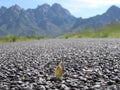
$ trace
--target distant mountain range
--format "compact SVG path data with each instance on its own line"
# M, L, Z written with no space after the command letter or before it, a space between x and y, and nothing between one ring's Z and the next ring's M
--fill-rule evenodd
M26 10L22 8L17 5L12 6L9 8L7 8L3 6L0 9L0 36L11 35L25 36L23 35L32 36L41 36L54 37L67 33L81 30L90 29L97 29L102 27L108 24L115 22L119 22L120 20L120 8L116 6L113 6L109 8L106 12L101 15L99 15L85 19L79 18L74 17L68 10L64 8L59 4L56 3L51 6L47 4L44 4L34 9L28 9Z
M78 31L70 33L69 33L58 37L63 39L78 38L120 38L120 22L115 22L110 24L109 24L101 28L95 29L97 30L93 29L89 30Z
M92 29L97 29L103 27L107 25L115 22L119 22L120 20L120 8L116 6L111 6L106 12L101 15L99 15L85 19L79 18L77 19L72 28L73 30L77 30Z

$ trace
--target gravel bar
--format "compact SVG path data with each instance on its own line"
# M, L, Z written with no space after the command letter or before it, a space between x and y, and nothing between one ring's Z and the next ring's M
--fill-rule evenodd
M0 90L120 90L120 39L73 39L69 40L52 39L48 40L39 40L23 42L9 43L0 44ZM54 72L56 68L60 61L62 61L64 67L63 76L62 80L58 79L59 78L54 77Z

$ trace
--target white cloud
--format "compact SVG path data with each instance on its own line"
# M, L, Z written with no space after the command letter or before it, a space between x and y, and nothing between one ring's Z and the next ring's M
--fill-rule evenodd
M93 8L98 8L104 6L117 5L119 5L120 4L120 0L70 0L65 3L63 4L70 7L77 7L86 8L84 7Z
M88 4L88 7L94 8L98 8L104 6L116 5L120 4L120 0L75 0L78 1L80 3L81 2L85 2L83 3Z
M103 8L105 8L106 11L110 6L115 5L119 5L120 7L120 0L63 0L65 1L61 0L61 4L66 8L69 10L71 10L69 11L73 14L80 14L78 15L85 13L93 12L93 10L94 10L98 11L96 10L100 11L100 9L102 9L101 12L103 11L104 13L103 9L104 10Z

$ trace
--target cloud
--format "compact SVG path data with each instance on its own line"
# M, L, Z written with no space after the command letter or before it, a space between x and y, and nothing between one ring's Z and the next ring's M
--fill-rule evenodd
M62 1L63 1L63 0L61 0L61 2L60 2L63 6L64 7L68 9L68 11L69 9L71 13L74 14L79 14L79 15L83 13L90 12L95 12L93 11L97 12L97 10L101 12L104 12L103 10L105 10L102 8L105 8L106 11L110 6L115 5L120 5L120 0L64 0L64 1L64 4ZM101 11L100 10L101 8Z
M104 6L116 5L120 4L120 0L75 0L79 2L79 3L82 2L87 5L88 5L88 7L94 8L98 8Z
M8 0L0 0L0 6L4 6L9 7L12 5L17 4L26 9L29 8L35 8L38 6L36 5L41 5L45 3L47 3L51 5L55 3L58 3L62 5L62 7L66 8L67 9L74 15L78 17L81 16L85 17L92 16L98 14L100 14L106 11L111 5L115 5L120 6L120 0L11 0L9 3Z
M78 7L83 8L87 8L85 7L90 8L98 8L104 6L116 5L120 5L120 0L70 0L65 3L63 4L66 6L73 7L77 7L80 8Z

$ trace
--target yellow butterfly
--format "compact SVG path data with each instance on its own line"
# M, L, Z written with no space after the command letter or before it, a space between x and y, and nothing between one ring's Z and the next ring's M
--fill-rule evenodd
M61 79L62 78L63 70L63 65L61 61L56 69L54 74L55 76L56 77Z

